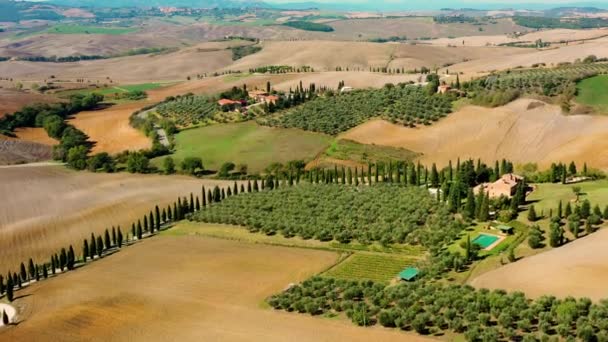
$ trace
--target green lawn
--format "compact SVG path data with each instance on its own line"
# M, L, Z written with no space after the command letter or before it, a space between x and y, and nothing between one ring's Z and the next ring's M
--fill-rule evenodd
M577 86L578 94L576 99L579 103L593 107L597 110L604 113L608 113L608 92L606 91L608 88L608 75L600 75L598 76L592 77L579 82Z
M292 160L302 160L309 161L328 146L332 138L323 134L302 131L297 129L284 129L261 126L252 121L230 124L221 124L184 130L175 136L176 150L173 156L177 166L185 157L201 157L206 169L216 170L225 162L232 162L236 164L247 164L250 173L261 172L273 162L285 163ZM157 158L152 162L156 165L162 165L162 158Z
M577 184L571 184L567 185L557 184L537 184L535 189L527 198L528 201L533 203L538 214L543 210L545 215L548 215L550 209L556 210L560 199L563 203L563 207L569 201L575 202L576 197L571 189L576 186L580 187L583 193L579 200L589 199L592 205L599 204L602 211L604 206L608 204L608 180L599 180L597 181L584 182Z
M45 32L53 34L95 34L118 35L126 34L130 33L138 31L136 28L118 27L103 27L83 25L77 25L59 24L50 28Z
M387 283L398 275L399 272L409 266L415 265L418 259L407 256L394 254L354 253L349 257L324 273L324 276L350 280L372 280L378 282Z

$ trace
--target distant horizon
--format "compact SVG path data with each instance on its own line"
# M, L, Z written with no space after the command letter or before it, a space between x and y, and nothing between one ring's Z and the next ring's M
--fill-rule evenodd
M546 10L563 7L592 7L608 11L608 0L593 1L581 0L557 0L550 2L535 0L514 0L510 2L503 0L469 0L465 1L441 0L424 2L405 0L371 1L367 0L240 0L107 0L103 2L96 0L13 0L18 1L41 2L78 7L82 6L105 7L149 7L170 6L200 8L211 6L226 7L234 7L265 4L275 8L294 9L318 8L322 10L353 12L359 11L378 12L419 11L439 10L445 8L455 9L490 10Z

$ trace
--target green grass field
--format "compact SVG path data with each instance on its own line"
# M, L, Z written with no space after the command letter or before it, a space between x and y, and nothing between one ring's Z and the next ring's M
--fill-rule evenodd
M141 84L125 85L100 88L92 88L63 91L57 94L61 97L67 97L76 94L84 94L97 93L106 96L138 90L142 91L146 91L155 89L161 87L165 86L168 84L158 83L145 83Z
M136 32L137 30L136 28L118 27L103 27L83 25L77 25L59 24L50 28L45 32L53 34L94 34L117 35L121 35Z
M276 162L285 163L292 160L311 160L330 143L331 137L322 134L302 131L295 129L284 129L259 126L254 122L251 121L233 124L221 124L185 130L175 135L176 151L173 156L177 166L185 157L201 157L206 169L216 170L225 162L232 162L236 164L246 164L250 173L261 172L272 163ZM162 158L156 158L153 163L158 166L162 165Z
M608 113L608 92L605 91L608 89L608 75L600 75L580 81L577 86L578 94L576 99L579 103L590 106L603 113Z
M608 180L597 180L599 181L584 182L576 184L570 184L566 185L558 184L537 184L535 190L527 198L528 201L533 202L538 215L543 210L545 215L548 215L550 209L557 210L558 204L561 199L564 207L568 201L574 202L577 198L572 190L575 186L580 187L583 193L579 200L589 199L593 206L598 203L603 211L604 206L608 204Z
M419 156L419 154L406 149L386 146L362 144L349 140L335 140L325 152L325 156L341 160L348 160L366 164L367 162L385 161L410 161Z
M323 274L325 276L350 280L371 280L379 282L387 283L398 275L398 273L407 267L415 264L419 260L408 256L393 254L355 253Z

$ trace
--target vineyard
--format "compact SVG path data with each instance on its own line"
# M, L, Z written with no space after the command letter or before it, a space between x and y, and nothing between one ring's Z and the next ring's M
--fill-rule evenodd
M397 276L397 274L405 268L414 265L417 259L411 257L394 254L379 254L355 253L342 262L326 272L322 275L339 279L354 280L370 280L382 283L386 283Z
M581 63L583 64L566 65L553 68L540 68L520 70L513 70L487 76L464 84L464 89L473 92L481 102L485 102L494 105L501 105L503 101L498 101L495 99L490 99L500 93L511 92L512 97L516 97L522 94L532 94L552 97L561 95L572 97L576 92L576 83L584 79L600 74L604 74L608 73L608 63Z
M345 186L337 184L319 184L301 183L300 185L267 191L256 192L230 197L223 201L195 214L192 219L196 221L245 226L252 232L260 232L269 235L280 233L287 237L299 236L305 239L313 238L322 241L336 240L341 243L348 243L355 240L366 245L376 241L386 246L395 243L417 245L437 249L449 243L458 235L462 228L452 217L444 205L435 201L425 189L386 184L379 184L372 186Z
M176 97L175 99L160 105L156 108L156 112L162 117L173 121L177 126L186 127L195 125L211 123L215 114L217 113L219 109L216 103L210 102L209 98L204 96L192 96L186 96Z
M441 95L430 95L425 88L403 84L396 85L388 85L381 89L369 90L360 90L338 95L321 97L294 108L278 114L277 116L260 120L260 123L282 127L292 127L334 135L354 127L373 117L381 117L390 121L412 127L418 124L429 125L452 112L451 98Z

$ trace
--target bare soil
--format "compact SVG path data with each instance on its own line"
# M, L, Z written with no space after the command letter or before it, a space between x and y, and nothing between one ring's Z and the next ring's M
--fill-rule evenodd
M270 246L191 236L160 236L143 242L78 270L34 285L18 293L19 324L0 331L0 339L17 341L168 341L283 341L287 339L301 341L426 341L426 338L381 328L360 328L345 320L333 320L292 313L276 312L261 304L266 297L325 269L337 260L336 254L324 251Z

